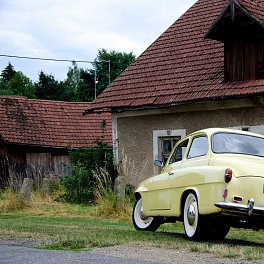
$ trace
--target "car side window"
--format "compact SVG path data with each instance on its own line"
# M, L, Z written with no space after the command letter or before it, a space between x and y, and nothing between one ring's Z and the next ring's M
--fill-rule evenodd
M187 157L188 159L197 157L204 156L208 153L209 146L208 145L208 138L205 136L201 136L193 139L189 152Z
M169 164L171 164L182 160L188 144L189 139L188 141L188 139L186 140L181 143L175 148L173 153L169 161Z

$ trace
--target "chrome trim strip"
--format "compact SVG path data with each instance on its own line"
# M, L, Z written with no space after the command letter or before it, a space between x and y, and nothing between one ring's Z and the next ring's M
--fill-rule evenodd
M217 207L222 209L226 211L232 211L248 214L249 216L252 215L264 215L264 207L262 206L254 206L254 201L252 198L248 201L248 205L230 202L220 201L215 203L214 205Z

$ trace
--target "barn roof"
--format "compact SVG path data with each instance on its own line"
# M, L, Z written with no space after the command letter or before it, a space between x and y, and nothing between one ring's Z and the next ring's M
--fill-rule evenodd
M26 99L26 97L4 96L0 96L0 135L5 142L15 144L55 147L72 147L74 148L94 145L96 139L103 139L105 143L112 144L111 133L111 117L110 113L92 114L83 117L84 110L89 106L89 103L82 103L55 101ZM106 122L106 128L102 130L101 125L104 119Z
M220 15L224 13L231 1L238 5L257 21L262 25L264 20L264 1L256 0L199 0L181 17L171 26L130 66L91 104L87 112L96 111L102 109L110 109L114 111L148 108L168 107L183 104L211 100L215 100L264 95L264 80L259 80L228 82L224 82L224 45L222 42L205 38L207 32L213 27Z

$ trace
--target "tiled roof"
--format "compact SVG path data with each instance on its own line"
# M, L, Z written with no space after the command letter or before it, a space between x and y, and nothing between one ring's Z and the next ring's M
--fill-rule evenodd
M264 94L264 80L246 81L234 82L230 83L224 82L224 48L223 43L209 39L205 39L205 35L213 24L229 3L229 0L199 0L179 19L170 27L129 67L105 90L89 108L94 111L105 108L111 110L151 107L170 106L197 101L206 100L252 96ZM249 11L258 19L264 21L264 1L240 0L239 4Z
M255 17L258 19L262 22L262 25L264 22L264 1L262 0L254 0L256 1L248 0L242 0L244 1L239 1L244 8Z
M89 103L77 103L57 101L37 100L28 99L25 97L0 96L0 135L6 143L33 145L39 146L62 147L77 147L94 145L96 138L103 138L105 143L112 144L111 131L111 116L109 113L93 114L83 116L84 111L88 108ZM106 127L104 132L101 126L103 120L106 120Z

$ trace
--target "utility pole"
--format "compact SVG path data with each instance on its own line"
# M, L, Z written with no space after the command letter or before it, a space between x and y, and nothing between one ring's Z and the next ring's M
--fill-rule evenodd
M111 82L111 71L110 58L108 61L108 65L109 75L108 73L109 79L109 86Z
M97 97L97 81L96 68L96 64L95 62L95 67L94 82L94 99L98 98Z

